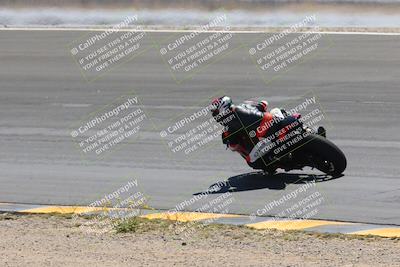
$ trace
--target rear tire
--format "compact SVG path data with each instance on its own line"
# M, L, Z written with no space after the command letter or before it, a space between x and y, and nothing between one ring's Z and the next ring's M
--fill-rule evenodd
M345 156L343 152L334 144L330 141L318 135L314 134L311 134L303 139L304 145L302 149L306 154L311 154L314 159L318 159L320 161L315 167L321 171L325 173L333 176L337 176L343 173L347 165L347 161Z

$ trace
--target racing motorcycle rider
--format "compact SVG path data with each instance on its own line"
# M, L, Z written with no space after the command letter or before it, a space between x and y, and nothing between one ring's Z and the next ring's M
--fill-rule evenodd
M273 140L275 133L286 126L289 126L296 121L294 117L285 115L287 114L277 107L268 112L268 102L264 100L259 102L247 101L236 106L228 95L213 99L211 111L214 118L217 122L224 126L224 130L222 136L223 143L233 151L239 152L246 161L250 167L257 169L266 169L266 164L261 157L268 158L271 162L273 158L270 152L271 144L271 140ZM280 131L282 136L286 131Z

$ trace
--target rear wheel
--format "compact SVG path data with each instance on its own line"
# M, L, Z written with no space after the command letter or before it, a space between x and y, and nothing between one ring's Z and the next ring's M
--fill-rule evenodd
M314 167L327 174L335 176L342 174L345 169L347 165L347 161L345 156L343 152L334 144L328 140L323 137L314 134L310 134L310 135L304 138L304 146L302 150L307 154L311 156L314 163Z

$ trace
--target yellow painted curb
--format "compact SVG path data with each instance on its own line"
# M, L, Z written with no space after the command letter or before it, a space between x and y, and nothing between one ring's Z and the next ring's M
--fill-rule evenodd
M341 225L348 224L350 223L338 222L331 221L315 220L292 220L274 221L270 220L272 221L265 221L257 223L250 224L246 224L246 226L257 229L266 229L289 230L298 230L315 227L317 226L334 225Z
M70 214L68 213L79 214L93 212L105 211L109 211L111 209L109 208L95 207L75 206L45 206L43 207L34 208L30 209L22 210L19 212L30 213L53 213Z
M161 219L177 221L185 222L202 220L211 219L226 218L230 218L241 217L240 215L226 214L207 213L191 212L170 212L172 213L164 212L160 213L156 213L139 216L148 219ZM113 208L95 207L81 206L42 206L44 207L33 208L19 211L25 213L40 213L44 214L49 213L72 214L81 214L93 212L98 212L116 210L120 210L120 209Z
M375 235L385 237L400 237L400 228L382 228L378 229L365 230L361 231L353 232L350 234L365 235Z
M226 218L230 218L243 217L239 215L227 214L206 213L190 212L175 212L167 213L169 212L164 212L162 213L155 213L151 214L143 215L141 217L149 219L160 219L177 221L184 222L203 220L209 219Z
M321 226L336 225L349 225L354 223L351 223L319 220L269 220L250 224L244 224L248 227L256 229L266 229L289 230L299 230ZM224 218L238 218L243 217L242 215L209 213L191 212L163 212L159 213L153 213L139 216L139 217L150 219L160 219L184 222L206 220ZM72 214L81 214L95 212L109 212L115 210L125 210L121 208L91 207L87 206L45 206L41 207L33 208L17 211L24 213L40 213L44 214L49 213ZM364 230L352 232L346 234L363 235L374 235L384 237L400 237L400 228L379 228L377 229ZM0 203L1 206L6 204Z

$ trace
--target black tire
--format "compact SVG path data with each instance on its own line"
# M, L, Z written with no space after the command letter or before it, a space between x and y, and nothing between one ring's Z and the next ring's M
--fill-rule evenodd
M321 136L314 134L310 134L302 140L304 141L302 150L306 153L310 154L315 158L319 159L320 163L327 163L325 164L319 164L316 168L325 173L333 176L337 176L343 173L346 168L347 164L346 158L344 154L337 146L327 139Z

